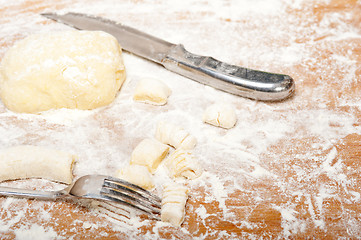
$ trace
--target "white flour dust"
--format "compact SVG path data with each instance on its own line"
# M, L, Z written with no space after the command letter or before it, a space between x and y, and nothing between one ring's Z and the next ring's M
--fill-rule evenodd
M2 7L0 21L0 58L16 40L34 33L71 29L67 26L46 20L38 14L42 12L79 12L106 17L134 27L174 43L183 43L190 52L211 56L226 62L273 72L282 72L290 75L296 80L296 95L289 100L277 103L258 102L234 96L197 83L168 71L160 66L128 53L123 53L128 78L114 102L108 106L90 111L61 109L48 111L37 115L13 113L0 104L0 148L24 144L30 144L54 148L76 154L79 159L74 168L74 176L96 173L110 175L128 163L132 150L142 139L154 137L156 125L161 119L180 125L196 136L198 143L194 152L205 171L201 178L187 183L191 190L185 222L181 228L175 230L165 223L135 218L127 222L104 220L76 219L80 216L104 216L96 212L83 212L80 208L73 214L68 206L65 210L69 220L66 227L61 228L56 213L60 204L28 201L8 198L0 199L0 233L9 238L24 239L66 239L89 235L100 238L141 235L144 239L165 238L171 234L176 238L191 239L221 238L226 239L245 237L258 239L267 237L282 238L297 236L311 229L325 233L332 228L326 217L330 211L328 203L338 203L337 214L344 216L338 222L349 236L361 237L360 224L355 210L347 209L348 204L360 204L360 191L352 186L355 181L355 171L338 148L353 134L360 134L361 95L354 92L354 87L361 81L359 75L360 64L354 53L361 38L361 31L350 23L354 15L353 9L337 13L327 12L319 19L313 14L314 6L327 6L332 1L286 0L168 1L133 1L89 0L87 4L81 1L62 0L54 2L22 1L0 1ZM132 95L136 84L142 77L153 77L163 80L173 91L166 106L154 106L133 102ZM238 121L235 127L227 131L202 123L203 109L216 102L227 102L235 106ZM30 188L35 183L45 189L60 188L42 180L25 180L14 185ZM273 230L267 229L267 212L273 213L279 227ZM161 168L154 177L157 187L169 180ZM326 50L332 47L332 58L325 57ZM226 223L231 229L220 229Z

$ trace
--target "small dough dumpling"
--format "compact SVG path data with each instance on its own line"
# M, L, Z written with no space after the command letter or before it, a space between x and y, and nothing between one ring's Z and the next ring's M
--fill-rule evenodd
M137 85L134 92L133 99L136 101L142 102L155 105L165 105L167 102L168 98L171 94L171 90L166 84L159 80L150 78L147 78L140 80Z
M110 104L115 98L126 77L121 48L115 37L107 33L99 31L76 31L72 30L35 34L17 42L7 51L2 61L0 69L0 96L2 101L8 109L16 112L35 113L52 109L66 108L87 110L92 109Z
M71 154L64 152L52 149L37 146L27 145L20 145L22 146L17 146L0 150L0 181L33 178L42 178L54 181L70 184L73 178L72 171L73 164L75 160L75 156Z
M203 122L219 127L221 127L227 129L234 127L237 121L237 117L233 106L229 104L216 103L206 108L206 109L203 115Z
M155 135L156 139L165 144L167 144L175 148L192 149L196 146L197 142L197 139L187 131L185 130L181 127L174 124L163 121L160 121L157 126L156 132Z
M147 167L150 173L154 173L161 162L167 155L169 151L169 147L166 145L154 139L145 139L139 143L135 148L132 153L131 156L130 164L133 165L133 164L142 165Z
M120 169L115 177L122 179L131 183L139 186L145 189L149 190L154 188L154 184L152 178L152 176L148 170L149 169L145 166L134 164L132 165L128 165L127 167Z
M182 177L188 179L194 179L200 176L203 172L198 162L190 151L182 149L177 149L166 159L165 164L169 172L170 176L175 178L180 177Z
M163 186L162 206L161 211L161 220L164 222L168 222L177 227L183 223L185 215L185 207L188 197L188 192L189 192L188 188L181 184L175 183L168 183Z

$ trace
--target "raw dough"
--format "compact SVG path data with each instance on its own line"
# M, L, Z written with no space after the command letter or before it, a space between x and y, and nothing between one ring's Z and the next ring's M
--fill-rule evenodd
M136 102L137 101L143 102L155 105L163 105L167 103L167 100L171 93L171 90L167 85L160 81L155 79L147 78L148 79L143 79L139 81L136 87L133 98Z
M197 143L197 139L188 132L182 128L173 124L162 121L160 122L159 122L157 127L155 137L161 142L165 144L167 144L175 148L192 149L194 148Z
M0 69L0 96L4 104L11 110L18 112L34 113L55 108L65 108L92 109L106 105L112 102L125 79L125 69L121 54L121 49L116 39L108 33L97 31L63 31L32 35L17 42L8 50L3 59Z
M233 127L236 123L237 121L237 117L235 113L235 110L233 106L229 104L225 104L217 103L208 107L205 111L203 115L203 121L212 125L228 129Z
M133 165L129 165L126 167L120 170L115 177L122 179L139 186L148 190L152 189L154 188L154 184L152 178L152 176L148 170L147 166L143 166L134 164Z
M162 221L171 223L174 226L180 226L184 220L185 214L185 206L188 196L188 191L189 191L186 187L181 184L174 183L170 183L163 186L162 206L161 211L161 219Z
M131 155L130 165L131 164L136 164L145 166L148 168L149 172L154 173L161 161L165 158L169 151L169 147L166 145L153 139L145 139L139 143L133 151Z
M182 149L177 149L166 159L165 164L168 169L170 176L175 178L179 177L183 177L189 179L194 179L198 177L202 174L202 170L198 162L190 152L186 150Z
M18 146L0 150L0 181L20 179L31 178L44 178L49 180L61 182L69 184L72 182L72 167L75 160L75 156L68 153L42 147L27 145L21 145L23 146Z

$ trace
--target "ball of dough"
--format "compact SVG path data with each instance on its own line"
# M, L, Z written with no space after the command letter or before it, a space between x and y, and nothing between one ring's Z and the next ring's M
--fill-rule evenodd
M8 50L2 61L0 69L0 96L4 104L11 110L18 112L34 113L51 109L63 108L92 109L106 105L112 102L125 79L125 69L121 53L121 48L115 38L109 34L99 31L61 31L56 32L37 34L28 37L15 43L13 47Z

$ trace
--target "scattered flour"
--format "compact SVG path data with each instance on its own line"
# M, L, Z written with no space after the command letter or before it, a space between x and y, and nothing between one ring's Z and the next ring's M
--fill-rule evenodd
M24 227L17 229L14 231L16 239L19 240L46 240L63 239L67 239L65 238L59 238L57 233L51 228L46 228L43 226L39 225L35 223L36 224L33 224L29 227Z
M339 148L348 136L361 133L360 113L361 107L361 95L355 92L361 80L359 75L360 63L358 56L361 34L357 26L350 24L356 13L351 9L337 12L324 12L316 16L315 12L332 5L330 0L287 0L171 1L135 1L89 0L88 5L81 1L60 0L55 2L13 1L0 0L1 11L0 46L0 58L13 42L33 33L69 29L66 25L46 21L39 13L56 11L62 13L73 11L103 16L137 28L174 43L183 43L188 50L198 54L209 55L226 62L267 71L288 73L296 80L296 93L293 98L281 103L264 103L236 97L199 84L168 71L157 65L128 53L123 53L128 78L113 104L99 109L88 111L63 109L45 112L37 115L12 113L0 104L0 148L23 144L31 144L56 148L76 154L79 158L74 170L76 176L95 173L113 175L117 169L127 164L133 149L141 139L153 137L157 121L166 120L180 124L198 138L198 144L194 152L207 172L199 180L189 183L193 212L188 214L184 226L179 229L170 229L169 225L135 217L126 222L114 220L111 216L95 222L78 220L75 216L104 216L97 212L68 213L70 221L68 231L58 231L54 226L60 224L52 213L59 205L40 202L36 204L22 200L8 198L0 200L0 233L13 232L17 239L66 239L79 237L79 229L100 237L109 237L113 230L115 238L122 235L151 239L172 236L185 239L231 238L286 238L314 232L329 233L331 237L349 236L361 237L358 209L350 209L348 204L360 205L360 191L355 186L355 171ZM137 79L149 75L166 80L173 93L166 106L149 106L131 101ZM239 123L231 130L216 129L202 123L201 115L205 107L217 101L228 102L235 106ZM280 230L273 231L264 227L267 222L253 222L257 208L260 204L280 215ZM343 217L335 221L342 232L335 232L326 217L330 212ZM27 210L36 209L39 213L33 213L41 222L52 222L51 226L27 219ZM160 169L154 177L157 186L169 180ZM39 182L26 181L18 185L30 187ZM234 227L234 232L219 228L222 224ZM329 202L341 207L331 212L328 206ZM40 182L43 188L51 189L56 187ZM200 225L204 227L193 233Z

